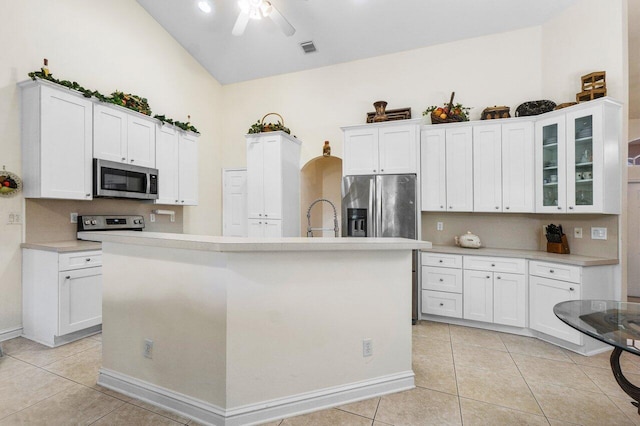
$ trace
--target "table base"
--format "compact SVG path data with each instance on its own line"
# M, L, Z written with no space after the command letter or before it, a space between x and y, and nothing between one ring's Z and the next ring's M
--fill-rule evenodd
M624 392L635 400L631 403L638 408L638 412L640 415L640 405L638 401L640 401L640 388L634 385L626 379L622 372L620 365L620 357L623 351L620 347L615 347L611 355L610 360L611 367L615 378L617 382Z

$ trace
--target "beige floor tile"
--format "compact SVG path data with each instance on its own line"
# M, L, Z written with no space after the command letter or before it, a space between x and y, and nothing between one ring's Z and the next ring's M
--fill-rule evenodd
M13 425L17 424L46 426L53 425L89 424L94 422L121 406L124 402L110 397L81 385L75 385L17 413L0 420L0 425Z
M133 400L135 399L125 395L102 386L100 385L96 384L92 386L91 387L91 388L107 395L126 402L130 402L135 401Z
M500 333L488 330L460 326L454 325L450 325L449 330L450 330L451 340L453 344L460 344L470 346L478 346L490 349L498 350L507 352L507 350L500 337Z
M592 392L548 384L541 382L528 382L545 415L550 419L554 419L586 426L615 425L631 425L632 423L622 411L605 395L599 392Z
M38 368L34 368L19 375L7 378L0 381L0 419L32 405L60 392L77 385L72 382L45 371Z
M2 342L3 350L4 353L10 355L22 351L40 348L45 346L22 337L18 337L13 339L7 340Z
M457 388L455 370L453 360L445 360L434 358L419 356L414 356L412 365L415 376L415 386L448 393L454 395L458 393Z
M507 349L511 353L517 353L544 358L552 359L562 361L569 361L569 357L564 350L556 346L538 339L529 337L503 333L500 336Z
M182 424L134 405L126 403L119 408L113 411L96 422L92 425L99 426L128 425L144 426L167 425L178 425Z
M394 425L418 425L422 426L431 425L460 425L461 421L458 397L451 395L426 389L418 388L381 397L375 420Z
M95 340L102 342L102 333L97 333L99 334L96 334L88 337Z
M539 406L525 381L522 377L496 370L489 370L477 369L471 366L456 366L456 373L459 396L463 397L535 414L541 415L542 412Z
M261 423L260 426L278 426L282 424L282 420L277 420L279 421L274 421L265 423ZM193 420L187 424L189 425L187 426L200 426L200 425L204 426L204 425Z
M102 364L102 355L101 346L96 346L78 354L73 355L43 367L49 371L76 382L91 387L96 385L99 369Z
M564 349L565 354L576 364L607 369L611 370L610 363L610 358L612 351L603 352L596 355L588 356L581 355ZM620 359L620 363L623 373L640 374L640 359L637 355L631 354L627 352L623 352Z
M372 420L360 416L335 409L328 409L290 418L284 419L280 425L283 426L324 426L328 425L337 426L369 426L372 424Z
M631 404L632 398L627 396L624 398L618 398L609 396L609 399L630 419L635 425L640 426L640 415L637 407Z
M54 348L49 348L43 345L35 344L38 346L28 346L9 354L16 358L34 365L42 367L94 347L100 346L100 342L87 338Z
M521 425L523 426L528 425L537 426L548 425L546 418L541 415L535 415L491 404L464 398L460 398L460 402L463 422L465 426L475 426L473 425L483 426L490 425L494 426Z
M0 358L0 382L4 380L24 373L38 368L7 355Z
M453 354L451 344L449 341L435 341L423 336L414 336L412 340L412 352L413 356L419 356L445 361L453 361Z
M607 395L622 398L626 398L627 396L625 392L621 388L616 381L611 369L606 369L594 367L580 366L580 367L591 380ZM640 385L640 375L625 373L625 376L629 381L637 386Z
M139 400L135 398L131 398L130 404L134 405L175 421L184 424L189 423L190 419L180 415L164 409L143 401Z
M601 392L592 380L588 378L578 365L570 362L565 362L518 354L511 354L522 375L527 382L533 381L552 384L560 386L594 392Z
M428 337L429 339L438 340L450 341L449 324L429 321L419 321L416 325L412 327L413 335Z
M380 399L379 397L365 400L343 405L336 407L337 409L362 416L371 419L373 419L377 410Z
M484 348L477 346L469 346L455 342L453 345L454 363L456 367L465 366L478 369L497 370L503 373L508 373L513 375L520 376L520 373L510 354L511 353Z

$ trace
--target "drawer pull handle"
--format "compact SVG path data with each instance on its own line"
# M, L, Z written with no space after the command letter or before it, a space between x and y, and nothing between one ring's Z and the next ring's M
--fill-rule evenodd
M548 271L551 273L553 273L556 272L552 269Z
M69 276L65 276L65 280L66 278L67 280L71 278L71 276L67 275Z
M492 263L491 266L494 267L495 267L495 264Z
M441 282L445 281L441 278L438 280Z
M490 276L486 276L487 279L492 278Z
M445 305L442 303L440 303L439 306L441 306L441 307Z
M501 276L497 276L496 279L501 279Z
M89 262L90 260L91 262L91 258L86 258L85 261Z
M439 263L443 263L443 260L441 259L440 258Z
M575 290L574 287L570 287L569 289L570 291L574 291Z

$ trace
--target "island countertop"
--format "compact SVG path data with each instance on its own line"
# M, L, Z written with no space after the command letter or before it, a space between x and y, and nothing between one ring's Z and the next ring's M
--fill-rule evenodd
M277 238L252 238L212 236L189 234L125 231L92 232L86 231L77 233L79 239L91 241L111 242L167 248L186 249L219 252L299 251L333 251L370 250L423 250L432 248L431 242L399 238L305 238L299 237Z

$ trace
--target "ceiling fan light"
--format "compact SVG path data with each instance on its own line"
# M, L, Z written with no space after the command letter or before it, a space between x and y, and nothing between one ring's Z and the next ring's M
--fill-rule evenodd
M251 6L248 0L239 0L237 3L242 13L249 13L251 9Z
M270 15L273 9L271 3L268 1L262 1L259 7L261 13L263 17L266 17Z
M211 13L212 9L211 5L208 1L204 0L202 0L198 2L198 6L201 11L205 13Z

